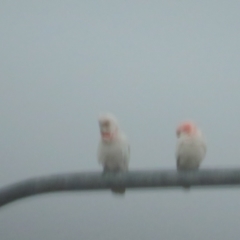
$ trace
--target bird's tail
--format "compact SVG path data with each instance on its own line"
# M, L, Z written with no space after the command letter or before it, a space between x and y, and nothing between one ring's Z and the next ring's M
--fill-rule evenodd
M125 194L126 189L124 188L113 188L111 189L114 194L123 195Z
M126 190L126 188L112 188L111 191L115 194L120 195L124 195ZM109 171L106 167L105 168L104 166L103 173L101 174L105 175L110 172Z
M184 185L183 187L185 191L189 191L190 189L190 185Z

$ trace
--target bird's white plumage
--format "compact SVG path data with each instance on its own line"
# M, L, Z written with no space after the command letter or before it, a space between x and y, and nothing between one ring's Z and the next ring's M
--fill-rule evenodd
M176 155L177 165L177 169L180 170L194 170L198 169L206 154L206 145L205 140L200 130L196 129L194 129L194 131L190 133L183 132L179 135L177 143Z
M177 161L177 166L179 170L191 170L198 169L206 154L206 146L204 141L202 137L198 136L188 136L184 135L179 138L177 145L176 157Z
M110 171L124 171L128 170L128 168L130 157L130 146L126 137L123 133L119 132L118 133L115 140L111 142L105 142L101 140L100 139L98 150L98 159L99 163L103 165L104 168Z
M130 157L130 146L127 138L123 132L119 128L116 118L111 114L105 114L99 118L99 124L101 135L102 136L99 142L98 149L98 159L99 163L103 166L104 172L120 172L127 171L128 169ZM114 193L119 193L123 194L125 191L125 189L121 188L119 189L112 189Z

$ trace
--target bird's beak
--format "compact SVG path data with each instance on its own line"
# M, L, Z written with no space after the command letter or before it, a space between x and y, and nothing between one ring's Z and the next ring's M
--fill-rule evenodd
M177 129L176 133L177 137L179 137L181 132L180 129Z

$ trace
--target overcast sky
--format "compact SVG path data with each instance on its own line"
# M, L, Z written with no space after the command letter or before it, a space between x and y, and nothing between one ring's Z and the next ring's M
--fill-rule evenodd
M130 169L175 169L175 128L178 123L186 119L192 119L200 126L206 137L209 150L201 168L219 168L240 166L240 115L239 111L240 93L240 24L240 1L189 1L78 1L43 0L45 1L0 1L0 150L0 187L30 177L58 173L77 171L101 171L101 166L97 163L96 155L99 133L97 120L99 113L108 111L115 114L131 142L131 154ZM128 190L123 198L114 196L110 191L63 193L38 196L21 200L0 209L0 240L73 240L77 239L120 240L150 239L205 240L239 240L240 232L239 224L240 198L239 188L220 189L204 188L186 192L181 189Z

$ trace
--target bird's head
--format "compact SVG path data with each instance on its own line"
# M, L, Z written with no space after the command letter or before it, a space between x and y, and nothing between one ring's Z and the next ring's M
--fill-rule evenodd
M98 120L99 124L100 131L101 137L104 142L110 142L114 140L118 132L118 124L116 119L113 115L108 113L109 114L104 114L100 116Z
M197 127L193 122L189 121L186 121L182 123L177 127L176 132L177 137L179 137L183 134L190 136L196 134L198 131Z

